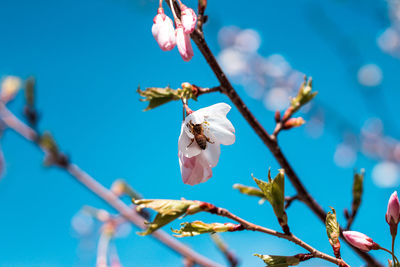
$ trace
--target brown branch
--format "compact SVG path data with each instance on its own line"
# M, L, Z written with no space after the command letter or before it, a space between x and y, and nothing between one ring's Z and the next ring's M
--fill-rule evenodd
M285 206L285 210L288 209L288 208L292 203L294 200L298 200L299 198L296 194L295 196L287 197L285 197L285 202L286 202Z
M214 214L231 219L239 223L247 230L260 232L275 236L279 238L283 238L300 246L310 252L313 256L330 262L342 267L349 267L349 265L342 260L331 256L319 251L313 247L292 234L287 234L278 232L274 230L257 225L247 221L233 214L226 209L217 207L209 203L204 203L204 205L208 207L208 212Z
M198 3L198 13L197 17L198 17L197 25L197 29L201 32L203 32L203 26L204 24L207 20L207 16L204 15L205 10L207 5L207 0L199 0Z
M221 86L218 86L210 88L204 88L197 86L193 84L192 86L197 90L196 93L196 97L201 96L199 95L209 94L207 93L221 92L222 90Z
M71 163L67 163L64 169L74 178L89 190L116 210L131 223L142 229L146 229L145 220L136 210L131 208L123 202L113 193L88 174L81 169L76 165ZM202 266L209 267L218 267L220 265L201 255L161 230L158 230L151 235L153 237L174 251L186 258L188 258ZM51 153L38 145L39 134L31 128L18 119L14 114L9 111L3 103L0 103L0 117L7 126L40 148L46 153Z
M276 124L276 126L272 134L272 138L275 139L276 139L278 135L283 128L283 126L284 122L280 121Z
M346 220L347 218L347 224L345 230L350 230L351 227L357 214L358 210L358 209L355 210L351 212L351 213L350 215L347 209L345 209L344 213L345 215Z
M250 111L233 87L226 75L221 68L205 40L203 33L197 29L190 36L195 43L220 83L222 93L226 94L255 132L271 152L280 165L284 170L295 189L300 200L306 204L317 216L324 224L327 213L323 209L309 193L282 152L279 146L276 138L269 134ZM370 255L357 249L354 250L371 266L383 266ZM180 9L176 1L173 1L175 10L179 18L180 16Z
M277 117L275 114L276 125L274 130L271 136L270 135L271 139L276 141L277 139L278 134L283 130L285 130L285 123L292 117L293 113L291 112L288 112L290 109L290 107L285 113L285 114L282 119L280 117L278 121L277 122ZM286 116L286 112L287 112L289 113ZM278 110L277 112L279 112Z

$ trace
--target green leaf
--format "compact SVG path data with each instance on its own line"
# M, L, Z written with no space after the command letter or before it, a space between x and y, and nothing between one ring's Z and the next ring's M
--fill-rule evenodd
M210 233L223 232L232 231L239 226L231 223L212 223L210 224L199 221L195 221L190 223L186 222L181 224L181 228L178 230L171 230L176 234L173 236L179 237L183 237L194 236L206 233Z
M197 100L196 96L194 92L195 92L192 85L188 83L182 83L182 88L175 89L171 89L169 86L165 88L151 87L144 89L146 90L141 90L139 85L137 91L143 98L139 100L143 102L148 101L149 103L147 107L144 111L147 111L167 103L175 100L179 100L183 98L188 99L192 99Z
M44 162L45 166L49 166L56 162L60 155L59 149L53 137L50 132L45 132L40 136L39 143L40 147L46 151L46 154Z
M267 266L284 267L299 265L300 261L297 257L293 256L284 256L270 255L266 255L254 254L254 256L256 256L262 259L267 265Z
M26 103L29 107L33 107L34 105L35 97L34 92L35 94L35 83L36 85L35 79L34 77L30 77L26 80L25 85L25 97Z
M262 204L266 199L263 193L260 189L254 187L242 185L240 184L234 184L233 187L234 189L238 189L240 193L251 196L259 197L260 199L259 203Z
M119 196L124 195L124 194L128 196L132 199L142 199L142 196L131 187L127 182L122 179L117 179L119 180L114 181L111 187L111 191L117 195Z
M361 169L360 173L354 173L353 190L353 195L352 210L353 212L357 210L358 210L359 207L361 203L363 190L363 183L365 171L363 170L365 169Z
M265 182L254 177L253 178L256 183L261 190L265 197L269 202L272 206L275 214L279 222L282 227L287 227L287 215L284 208L284 171L282 168L274 179L271 179L270 172L269 170L268 177L269 182ZM284 230L286 233L285 229Z
M307 80L306 76L305 79L300 88L297 96L291 100L292 114L294 113L303 106L313 99L317 94L317 92L312 92L312 77Z
M330 208L333 210L327 213L325 224L326 222L326 228L329 241L333 249L334 253L337 258L340 258L340 243L339 239L340 233L340 229L339 225L337 221L336 212L334 208Z
M181 200L154 199L140 199L138 200L133 200L134 204L138 205L136 210L140 211L144 208L149 208L154 210L158 212L154 220L150 223L148 223L148 227L145 232L139 233L141 235L147 235L162 227L176 219L182 216L187 215L191 215L201 211L207 211L211 206L204 205L204 202L197 201Z

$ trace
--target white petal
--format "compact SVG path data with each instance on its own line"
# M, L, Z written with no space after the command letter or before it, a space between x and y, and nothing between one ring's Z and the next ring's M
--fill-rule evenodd
M197 115L202 115L206 120L208 117L215 116L219 116L226 117L227 113L229 112L231 108L228 104L224 103L218 103L211 106L197 110L195 113L199 114Z
M235 141L235 130L232 124L226 117L227 113L229 112L231 108L228 104L224 103L220 103L201 109L195 112L197 116L203 115L205 123L204 122L205 127L203 128L208 128L208 131L211 132L212 136L215 137L215 141L224 145L232 145Z
M210 116L207 120L206 122L208 126L208 129L214 137L216 142L220 143L224 145L232 145L235 141L235 130L232 124L226 117L218 116Z
M155 39L157 39L158 32L159 32L162 21L161 15L159 14L157 14L154 18L153 20L152 33Z
M181 129L181 133L178 142L178 150L183 153L184 156L190 158L197 155L202 151L198 146L195 140L192 139L191 139L185 131L184 128L185 128L185 124L182 124Z
M212 170L207 161L202 153L194 157L190 158L185 157L182 153L178 153L179 161L182 178L185 184L193 185L205 182L212 177Z
M216 142L214 143L207 143L207 146L205 150L203 151L204 155L208 162L210 167L215 167L217 164L219 159L220 153L220 144Z
M185 33L189 34L193 32L195 28L196 24L197 17L193 9L187 8L186 8L182 10L181 16L181 20L184 30Z

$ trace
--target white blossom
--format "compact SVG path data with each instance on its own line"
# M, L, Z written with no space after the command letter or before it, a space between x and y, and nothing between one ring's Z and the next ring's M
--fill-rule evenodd
M220 154L220 145L232 145L235 141L235 130L233 126L226 116L231 107L224 103L219 103L208 107L200 109L188 115L182 125L181 132L178 143L180 165L183 182L192 185L207 181L212 175L211 168L216 166L218 162ZM203 140L206 140L206 145L202 149L196 140L193 128L194 125L201 126Z

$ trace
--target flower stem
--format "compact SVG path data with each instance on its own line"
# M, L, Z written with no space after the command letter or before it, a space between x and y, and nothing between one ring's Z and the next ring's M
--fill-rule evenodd
M107 266L107 253L110 240L110 236L108 234L102 233L101 234L98 243L97 253L96 266Z
M394 253L395 239L396 236L394 235L392 235L392 255L393 261L394 263L396 258L397 262L398 264L399 262Z
M394 240L393 238L392 245L392 251L389 250L385 248L381 247L380 248L380 249L385 251L392 255L393 261L393 262L398 264L400 263L396 256L395 256L393 252L392 252L394 248Z
M179 23L180 25L180 21L175 12L175 10L174 5L172 0L169 0L170 5L172 13L173 13L173 15L175 22L177 25L177 27Z

